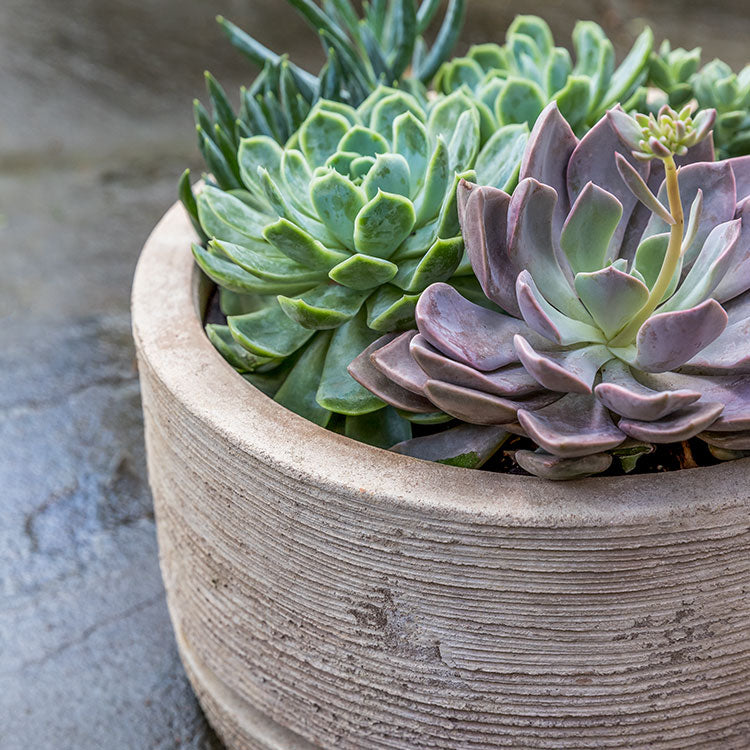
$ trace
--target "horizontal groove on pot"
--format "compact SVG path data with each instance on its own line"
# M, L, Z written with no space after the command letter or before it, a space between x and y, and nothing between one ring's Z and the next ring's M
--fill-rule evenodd
M186 222L173 208L145 248L134 288L134 318L143 396L149 466L168 601L186 666L208 715L231 748L273 750L247 716L262 717L299 737L300 748L486 750L493 748L750 748L750 519L745 462L670 475L556 484L430 465L355 444L306 423L254 391L220 359L202 333L189 287L193 275ZM294 464L301 458L330 462L337 452L348 466ZM164 294L161 308L152 298Z

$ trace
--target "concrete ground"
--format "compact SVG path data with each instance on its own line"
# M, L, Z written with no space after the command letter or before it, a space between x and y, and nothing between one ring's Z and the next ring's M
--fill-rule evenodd
M290 48L302 63L317 59L317 40L278 0L0 0L0 422L0 750L209 749L221 747L204 720L176 654L160 580L152 510L146 478L138 387L128 316L130 284L139 249L156 220L174 200L176 179L185 165L198 166L191 119L191 98L202 95L202 69L208 67L232 90L250 78L252 71L220 36L211 19L220 11L276 48ZM469 0L469 21L463 43L499 36L515 12L544 12L564 42L576 17L596 17L621 43L631 38L645 15L681 45L703 45L707 59L718 53L736 66L746 54L750 14L740 3L663 2L657 10L649 2L523 2Z

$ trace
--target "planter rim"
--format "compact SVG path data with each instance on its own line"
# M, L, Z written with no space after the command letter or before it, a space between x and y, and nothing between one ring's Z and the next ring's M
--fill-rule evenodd
M550 527L620 526L665 521L689 524L692 516L707 510L716 511L717 507L750 506L747 477L750 458L697 469L619 477L596 477L566 482L551 482L533 477L486 472L426 462L359 443L315 425L278 404L248 384L214 349L201 326L198 296L200 274L193 261L190 244L196 237L182 206L178 202L169 209L148 238L137 265L132 292L133 331L140 367L147 367L161 384L182 402L189 413L227 441L232 450L254 456L329 493L358 488L364 502L390 505L395 510L421 511L428 516L440 515L470 522L517 526Z

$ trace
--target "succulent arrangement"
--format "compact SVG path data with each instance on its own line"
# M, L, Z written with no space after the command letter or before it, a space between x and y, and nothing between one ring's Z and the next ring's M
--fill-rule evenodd
M194 104L199 143L210 173L194 194L187 171L180 182L180 196L200 238L192 250L198 266L217 284L219 309L205 328L211 341L235 370L279 403L320 425L374 445L427 459L479 469L507 443L517 467L547 479L567 479L605 472L614 464L628 472L657 446L681 444L698 437L718 460L750 453L750 352L744 344L750 324L750 158L717 158L750 152L750 81L715 60L700 70L700 50L673 49L667 41L654 51L651 30L644 30L618 67L610 39L592 22L578 22L573 35L574 56L556 45L544 20L519 15L508 30L505 45L476 45L463 57L443 63L456 39L464 11L463 0L450 0L432 48L421 37L441 6L434 0L372 0L360 16L349 0L288 0L319 31L328 58L317 77L277 55L224 19L218 19L232 42L263 70L234 111L223 88L207 73L211 111Z
M442 460L480 466L510 433L527 436L539 447L517 452L516 462L531 473L554 480L604 472L618 453L630 459L658 444L681 442L697 435L718 449L750 449L750 378L747 330L750 323L750 202L750 159L714 163L709 137L716 112L703 111L692 119L689 106L678 113L665 107L658 115L632 117L614 108L579 141L553 102L545 109L529 140L519 184L514 193L463 182L459 189L459 212L468 254L485 293L502 311L480 308L449 287L438 283L426 289L416 308L417 329L381 340L351 364L350 371L361 383L388 403L402 403L405 391L421 399L420 410L439 410L477 428L448 430L438 437ZM436 457L435 435L397 446L401 452Z

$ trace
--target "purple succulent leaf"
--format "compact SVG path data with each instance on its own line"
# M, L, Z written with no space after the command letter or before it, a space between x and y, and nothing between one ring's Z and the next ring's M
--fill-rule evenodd
M623 218L614 233L611 244L612 258L621 255L620 250L627 227L638 201L624 182L617 168L615 154L619 153L635 170L646 181L650 171L649 163L639 162L621 141L607 117L604 117L583 137L571 156L567 173L567 186L569 201L573 203L589 181L615 196L623 206Z
M733 299L722 304L729 318L729 325L733 325L738 322L750 317L750 294L743 294Z
M680 169L678 175L683 212L688 213L699 189L703 191L703 207L695 238L685 253L685 265L688 269L697 257L711 231L717 226L734 218L736 206L736 187L732 170L727 162L690 164ZM652 215L644 231L644 237L669 231L669 227L659 216ZM660 201L667 202L666 187L663 181L657 195Z
M437 408L454 417L473 424L502 425L515 421L518 409L525 407L533 409L540 408L549 404L559 398L559 394L543 393L522 401L514 401L480 391L436 380L428 380L425 389L425 394Z
M659 420L653 421L641 421L629 419L622 419L619 423L619 429L630 437L635 439L657 444L673 443L687 440L708 428L719 417L725 405L720 402L710 402L702 401L689 405Z
M397 408L416 413L430 413L435 411L434 406L426 399L397 385L388 378L373 365L370 357L374 352L394 339L397 334L387 334L374 342L359 354L349 365L347 369L349 373L358 383L388 404Z
M529 330L524 322L504 314L488 310L465 299L455 289L444 283L435 283L423 292L416 307L415 315L419 331L430 344L449 357L481 371L491 371L518 361L513 342L513 336L517 333L526 334Z
M750 319L746 318L737 322L729 324L721 335L680 368L684 373L703 375L750 374Z
M551 102L539 115L529 137L520 169L519 182L527 178L532 178L553 188L559 197L552 218L552 229L553 237L559 237L565 219L570 209L566 179L569 160L578 144L578 140L567 121L560 113L556 102Z
M649 289L644 283L633 276L617 269L613 265L591 273L579 273L575 279L575 288L581 300L598 326L604 333L607 338L611 338L626 325L644 305L648 299Z
M424 460L480 468L502 445L510 434L499 426L462 424L437 433L404 441L393 446L390 451Z
M501 425L503 429L512 434L515 435L528 438L528 435L522 426L516 421Z
M718 448L729 450L736 450L741 451L746 450L750 450L750 431L744 430L736 432L719 432L707 431L699 433L697 436L709 445Z
M562 266L553 245L551 222L557 195L553 189L529 178L520 183L512 195L508 211L508 256L516 269L527 269L544 295L555 307L568 316L589 323L590 317L572 290L572 273L566 258L562 258ZM503 263L502 257L495 262Z
M520 314L515 295L515 279L519 270L509 259L507 244L507 224L510 195L496 188L473 186L463 211L461 227L467 254L475 274L486 296L512 315L520 318Z
M722 307L714 299L710 299L690 309L652 315L640 328L636 341L638 369L648 372L663 372L677 368L688 361L717 338L725 329L727 322L727 316Z
M674 295L658 309L659 313L693 308L708 298L737 259L741 229L741 219L736 219L716 226L708 236L700 253Z
M536 351L524 337L517 335L514 340L515 346L521 362L525 368L538 383L549 390L567 393L591 393L593 383L600 368L608 360L612 359L612 355L606 347L601 345L586 346L573 349L554 351Z
M613 460L611 455L607 453L598 453L578 458L564 458L541 451L518 450L515 454L515 459L519 466L532 475L548 480L561 481L583 478L606 471L610 466Z
M750 376L744 375L718 376L701 376L672 372L661 374L638 373L638 379L645 385L655 389L682 388L701 391L702 395L701 401L724 403L724 410L719 418L711 426L711 431L724 432L732 432L750 429Z
M714 290L712 296L720 302L724 302L732 299L750 289L750 199L745 199L738 205L736 216L741 222L741 231L736 250L732 261L724 276Z
M613 359L602 368L602 382L594 388L595 395L609 410L622 417L642 421L652 421L660 419L699 400L701 396L700 391L685 389L653 390L643 385L634 378L628 366L617 359Z
M417 330L411 330L397 336L371 353L370 359L375 368L397 385L418 395L422 395L424 386L428 378L424 372L414 360L410 352L410 342L414 337L419 335Z
M622 215L622 206L619 200L614 196L590 182L586 185L577 198L564 224L560 240L560 246L574 275L580 272L588 272L602 268L607 262L614 259L614 250L611 246L611 242Z
M507 398L521 398L541 390L539 383L531 377L523 366L511 364L492 372L485 373L445 356L429 344L423 336L417 335L411 341L410 349L411 355L428 378L482 391Z
M735 176L736 184L736 195L737 203L750 196L750 155L745 156L737 157L727 160L732 169Z
M606 409L593 395L579 394L568 394L554 403L537 411L518 410L517 420L535 442L548 453L566 458L573 458L594 454L614 448L625 440L625 435L613 423Z
M627 186L636 198L651 212L656 214L668 224L672 226L675 222L667 207L663 205L652 192L641 175L620 153L615 155L618 172Z
M552 306L543 296L537 287L533 278L527 270L523 270L518 276L516 283L516 293L520 310L524 320L531 329L554 344L565 346L582 343L605 343L601 331L586 323L568 317ZM522 330L515 332L524 335Z

